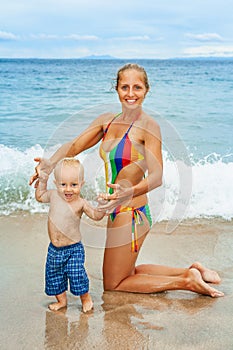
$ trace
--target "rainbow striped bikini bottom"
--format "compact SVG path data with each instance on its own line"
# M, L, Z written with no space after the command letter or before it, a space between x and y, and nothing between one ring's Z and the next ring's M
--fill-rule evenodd
M132 213L132 239L131 244L132 252L138 252L138 248L137 229L137 224L141 225L144 223L143 220L141 213L144 213L150 225L151 228L152 224L152 220L150 212L149 205L147 204L138 208L133 207L129 207L119 206L114 209L113 213L110 214L110 217L113 222L118 213L121 213L131 211Z

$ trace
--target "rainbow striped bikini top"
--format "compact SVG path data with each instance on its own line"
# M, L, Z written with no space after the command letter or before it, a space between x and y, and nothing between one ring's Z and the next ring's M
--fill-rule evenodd
M141 154L135 147L131 141L128 134L132 127L134 123L133 121L122 138L119 142L111 151L107 152L103 150L102 143L100 149L100 155L104 161L105 166L105 170L106 184L110 182L114 184L118 175L123 168L132 163L137 162L144 159L144 155ZM104 141L106 135L111 124L121 113L119 113L111 120L104 131L102 142ZM113 188L108 189L110 194L114 193L113 192Z

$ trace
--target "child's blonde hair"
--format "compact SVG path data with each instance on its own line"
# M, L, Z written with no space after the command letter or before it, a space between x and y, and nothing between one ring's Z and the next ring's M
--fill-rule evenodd
M62 168L66 166L69 167L77 168L78 173L78 177L79 181L80 182L84 180L84 168L80 161L77 159L72 157L68 157L60 160L56 165L54 169L54 175L55 179L57 179L59 175Z

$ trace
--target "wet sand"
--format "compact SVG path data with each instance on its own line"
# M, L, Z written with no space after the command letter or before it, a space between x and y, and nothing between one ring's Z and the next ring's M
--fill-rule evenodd
M90 279L90 289L94 302L94 311L88 314L82 314L80 300L68 293L68 308L57 312L48 311L48 304L54 299L44 294L44 265L48 242L46 226L47 215L18 213L18 214L0 218L1 252L1 333L0 346L2 350L67 349L85 349L138 350L145 349L154 350L199 349L208 350L233 349L232 325L233 303L233 230L232 223L218 219L202 220L193 220L182 222L170 235L166 222L155 224L148 236L140 253L138 263L152 263L186 267L196 260L219 272L223 282L216 287L225 293L224 297L215 299L185 291L174 291L148 295L117 292L103 292L101 270L103 251L102 246L105 234L103 227L85 222L82 223L83 241L86 247L86 264ZM99 238L93 240L94 236Z

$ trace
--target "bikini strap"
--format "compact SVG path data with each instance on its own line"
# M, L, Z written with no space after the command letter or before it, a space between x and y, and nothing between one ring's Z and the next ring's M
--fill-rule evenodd
M127 131L126 131L125 135L129 135L128 134L134 123L134 120L130 125Z
M102 140L104 140L105 136L107 133L109 128L112 123L118 116L122 114L122 112L121 112L117 114L113 117L113 118L108 124L104 131Z
M131 251L134 252L138 252L139 247L138 244L138 240L137 225L143 223L143 219L141 214L140 211L143 208L136 208L132 207L132 232L131 247Z
M133 121L132 122L129 127L125 134L125 136L127 136L135 121L138 120L138 119L140 115L140 113L138 117L137 115L137 118Z

